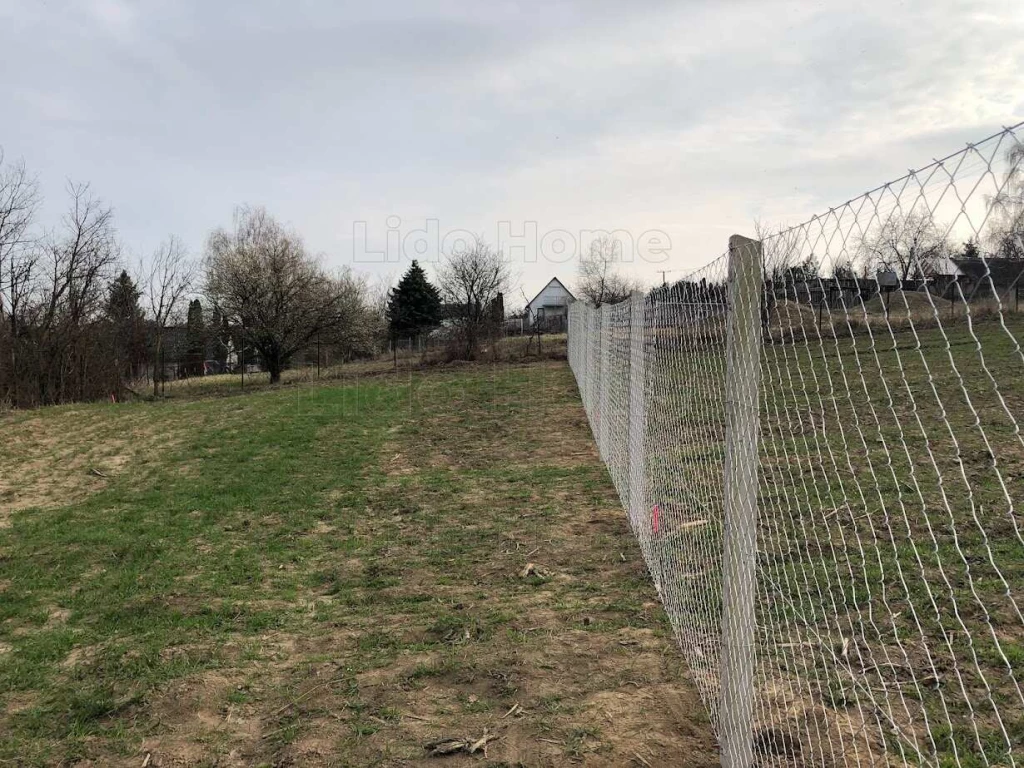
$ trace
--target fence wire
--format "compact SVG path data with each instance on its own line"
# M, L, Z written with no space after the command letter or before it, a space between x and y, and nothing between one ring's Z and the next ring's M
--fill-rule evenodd
M1018 125L805 222L736 247L685 279L611 307L571 306L568 355L592 429L675 633L730 765L845 765L1015 766L1024 762L1024 436L1020 428L1024 397L1024 322L1017 299L1024 259L1024 151ZM741 523L747 513L754 525L747 540ZM741 282L752 273L758 277L753 292ZM752 321L755 339L742 335ZM738 272L745 260L756 272Z

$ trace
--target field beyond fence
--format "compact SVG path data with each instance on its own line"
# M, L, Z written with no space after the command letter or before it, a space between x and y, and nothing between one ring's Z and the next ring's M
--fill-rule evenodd
M1020 428L1024 406L1024 319L1013 302L1024 265L1013 252L1024 230L1024 185L1020 185L1021 144L1010 129L800 225L756 238L733 237L725 255L675 284L599 309L577 303L570 312L569 357L593 431L720 741L723 765L886 765L1003 766L1024 763L1024 437ZM981 268L968 259L940 264L935 248L951 239L970 243ZM1008 212L1017 216L1015 229L992 231ZM925 249L924 221L935 239Z

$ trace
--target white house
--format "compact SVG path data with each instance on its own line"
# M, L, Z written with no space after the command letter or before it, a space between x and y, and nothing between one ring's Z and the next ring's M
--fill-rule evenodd
M557 277L551 279L545 286L526 306L527 314L531 325L539 325L549 329L565 330L567 323L569 305L576 300L572 294Z

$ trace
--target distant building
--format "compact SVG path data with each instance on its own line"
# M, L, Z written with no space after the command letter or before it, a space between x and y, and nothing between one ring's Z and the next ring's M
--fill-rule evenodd
M576 300L574 295L555 276L545 286L526 306L527 317L531 326L538 326L544 330L563 331L567 328L568 310L569 306Z
M1008 294L1015 294L1024 274L1024 262L1014 259L991 257L984 260L980 258L957 258L952 260L957 268L956 279L960 289L968 299L991 297L994 292L1004 296Z
M936 259L930 264L928 284L930 292L936 295L948 298L957 294L957 289L952 286L959 283L962 291L967 281L967 274L960 267L957 260L946 255Z

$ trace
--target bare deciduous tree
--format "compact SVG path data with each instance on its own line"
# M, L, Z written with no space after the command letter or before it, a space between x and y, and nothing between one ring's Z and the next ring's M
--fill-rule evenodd
M986 243L996 257L1020 260L1024 259L1024 144L1013 144L1006 152L1008 167L999 192L988 200L990 207L986 236Z
M19 269L14 265L16 254L23 252L32 241L30 230L39 201L38 186L36 180L28 176L24 163L20 162L4 167L4 155L0 149L0 317L12 307L11 294L17 290L11 287L18 279Z
M7 376L0 376L0 389L3 399L13 400L12 388L18 365L18 319L30 282L36 251L30 247L33 243L30 231L39 201L38 183L28 175L23 161L5 167L3 153L0 149L0 324L0 345L5 346L2 355L5 365L8 360L11 366Z
M942 233L929 212L912 211L902 215L895 211L875 230L867 234L860 243L860 248L865 258L877 268L894 271L901 280L922 279L931 276L942 259L948 255L949 247Z
M339 315L336 322L325 331L324 340L334 346L336 352L345 360L355 357L371 357L377 353L379 340L385 335L386 324L377 307L378 298L365 276L354 274L351 270L346 269L331 277L338 297Z
M196 263L190 257L184 244L173 234L154 253L147 264L140 265L141 282L153 325L154 342L153 347L153 394L157 396L164 373L162 369L162 357L166 329L182 308L185 298L192 289L196 275Z
M208 241L205 262L205 290L213 305L241 327L245 341L253 345L259 353L273 383L279 382L282 370L288 365L293 355L305 347L320 333L338 335L364 319L363 284L346 272L340 277L330 276L307 251L298 235L285 229L262 207L245 207L237 211L232 232L222 229L213 232Z
M590 242L588 254L581 257L577 285L577 294L597 308L606 303L617 303L628 298L630 294L641 287L638 281L632 280L620 274L618 268L622 261L622 250L620 241L603 234Z
M33 289L35 294L31 309L23 317L36 351L38 393L40 402L56 402L86 398L89 378L101 376L106 372L88 370L88 361L99 357L89 353L88 346L97 342L92 338L93 322L102 312L107 283L120 259L120 250L113 224L113 210L91 195L88 184L69 184L70 207L63 219L61 229L46 239L38 264L39 276Z
M511 281L509 266L502 256L479 237L465 249L445 255L438 271L438 286L444 305L443 310L452 324L457 353L469 360L476 359L483 341L496 331L503 319L502 296L507 291Z
M387 309L393 284L395 280L394 276L379 276L371 283L367 281L366 285L364 299L369 316L368 318L369 328L373 335L372 342L374 346L374 352L378 351L378 347L388 338L388 326Z

